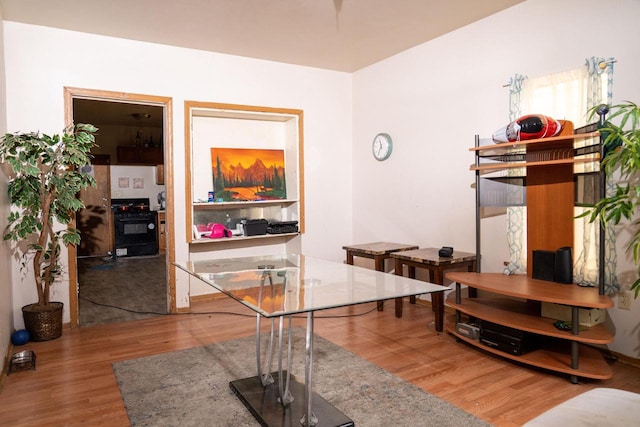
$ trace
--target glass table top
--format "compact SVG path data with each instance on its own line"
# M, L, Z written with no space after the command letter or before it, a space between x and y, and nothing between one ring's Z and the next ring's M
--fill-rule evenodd
M450 288L426 282L337 262L329 261L296 254L288 254L222 259L215 259L174 263L177 267L236 300L265 317L273 317L352 305L369 302L449 290Z

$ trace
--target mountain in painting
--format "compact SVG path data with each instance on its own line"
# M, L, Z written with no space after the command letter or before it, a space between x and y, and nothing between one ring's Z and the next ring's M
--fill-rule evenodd
M225 183L224 187L261 185L271 187L275 185L273 184L284 176L284 167L266 166L261 159L257 159L253 164L246 168L240 163L226 167L223 163L221 166L222 177ZM216 171L214 167L214 176L219 176Z

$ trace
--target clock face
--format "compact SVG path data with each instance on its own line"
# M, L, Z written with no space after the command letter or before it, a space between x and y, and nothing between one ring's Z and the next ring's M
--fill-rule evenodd
M380 133L374 138L372 146L372 150L374 158L380 161L385 160L389 158L392 152L393 145L391 137L385 133Z

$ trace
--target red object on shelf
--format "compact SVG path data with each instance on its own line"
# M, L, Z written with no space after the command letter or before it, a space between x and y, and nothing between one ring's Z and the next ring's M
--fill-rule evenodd
M523 116L510 123L506 126L495 131L492 136L493 140L499 142L511 142L523 140L543 138L557 135L561 131L562 127L559 121L551 117L539 114L532 114Z

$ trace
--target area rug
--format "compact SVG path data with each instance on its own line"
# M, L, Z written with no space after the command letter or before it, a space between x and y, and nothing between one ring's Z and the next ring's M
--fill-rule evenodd
M132 426L255 426L259 424L228 386L230 381L256 375L255 336L240 339L115 363L113 368ZM485 422L437 397L432 395L317 335L314 342L314 391L352 419L356 426L373 427L404 426L489 426ZM304 382L304 329L294 329L294 361L291 373Z

